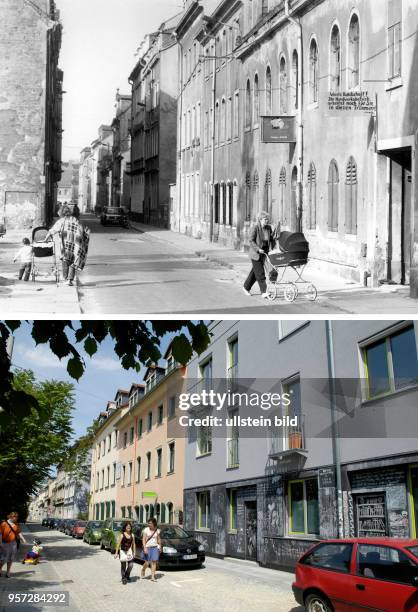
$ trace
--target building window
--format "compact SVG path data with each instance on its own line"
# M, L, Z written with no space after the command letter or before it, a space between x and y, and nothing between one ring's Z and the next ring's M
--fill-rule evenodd
M233 118L233 125L234 123L233 132L233 137L238 139L239 135L239 92L235 92L234 97Z
M160 405L158 408L158 425L161 425L163 422L163 405Z
M215 145L219 147L220 135L220 128L221 130L220 121L220 108L219 103L220 102L216 101L215 108Z
M227 465L228 469L234 469L239 467L239 427L236 423L236 419L239 414L238 408L233 410L229 411L228 417L230 424L228 427L227 452Z
M295 49L292 56L292 76L294 93L293 94L293 105L295 110L299 109L298 108L299 102L299 65L298 54Z
M258 125L260 113L259 100L259 81L257 73L254 78L254 83L253 102L254 106L253 111L253 120L254 126Z
M207 148L210 144L209 133L210 135L209 122L209 111L206 111L205 114L204 134L204 144Z
M221 105L220 129L220 143L224 143L226 138L226 102L225 98L222 98Z
M230 489L229 492L229 531L233 532L237 532L237 489Z
M151 410L148 414L148 419L147 430L149 433L152 429L153 419L152 411Z
M318 51L318 47L315 39L312 39L310 46L309 57L309 100L310 104L314 104L318 103L319 87L319 68Z
M226 104L227 104L226 109L226 137L227 141L230 141L232 137L232 99L230 95L227 99Z
M202 390L210 391L212 387L213 376L212 378L212 357L210 357L199 365L200 376L202 383Z
M272 115L272 90L271 69L269 65L266 70L266 90L265 94L266 98L265 107L265 111L268 116Z
M202 426L198 428L197 443L197 456L200 456L210 454L212 451L212 426Z
M107 466L107 470L106 485L107 489L110 485L110 466Z
M148 452L146 455L147 462L146 469L146 480L149 480L151 476L151 452Z
M346 179L345 183L346 189L345 214L345 230L347 234L357 234L357 166L353 157L350 157L346 168Z
M124 506L122 506L121 509L122 518L126 518L126 507Z
M123 443L123 448L126 448L127 446L128 437L128 433L126 432L124 432Z
M335 92L339 92L341 87L341 40L340 31L337 25L334 25L331 32L330 51L330 91Z
M141 418L138 419L137 432L137 436L138 438L142 437L143 431L143 419Z
M271 216L272 212L272 177L271 170L268 168L266 172L264 186L264 210L268 212Z
M174 511L173 504L170 502L168 502L167 505L168 518L168 522L169 524L173 524L174 522Z
M126 478L126 466L124 465L123 464L122 469L121 486L125 486Z
M359 86L360 82L360 29L358 15L353 14L349 24L348 47L348 81L349 89L353 89Z
M162 458L162 449L160 448L158 449L157 450L157 454L156 473L156 477L161 477Z
M332 160L329 167L328 182L328 230L332 232L337 232L338 230L339 199L339 176L338 167L336 161Z
M248 78L246 85L245 109L245 128L247 129L251 127L251 88L250 81Z
M133 467L133 463L131 462L129 462L128 467L128 480L127 484L129 487L132 483Z
M250 172L246 172L245 187L245 195L246 193L245 202L245 221L249 221L251 217L252 203L251 179L251 177Z
M169 398L168 409L168 418L172 418L175 416L176 406L176 396L173 396Z
M288 95L287 72L286 59L282 56L280 61L279 82L279 86L280 102L279 100L280 108L280 114L285 115L288 111Z
M175 468L175 443L173 440L168 446L169 455L168 460L168 473L173 473Z
M197 493L197 529L210 529L210 493L211 492L207 491Z
M319 516L318 493L318 483L316 479L309 480L289 481L289 534L319 535Z
M139 483L141 479L141 457L138 457L136 461L136 482Z
M308 204L309 208L308 225L309 229L316 229L317 217L317 185L316 170L315 165L311 162L309 167L308 174Z
M401 389L418 385L418 367L415 331L413 325L401 329L370 344L362 347L363 360L366 382L366 400L396 392Z
M258 212L259 202L259 176L257 171L256 170L253 176L253 187L252 208L251 215L254 216Z
M228 370L227 374L228 378L228 381L233 381L231 382L237 381L238 377L238 336L228 341Z
M116 474L117 468L116 463L113 463L112 478L112 485L114 486L116 483Z
M130 443L131 445L134 441L134 437L135 431L134 427L131 427L130 430Z
M286 171L285 167L282 167L280 172L279 181L279 207L280 205L279 214L279 220L282 225L287 225L286 202Z

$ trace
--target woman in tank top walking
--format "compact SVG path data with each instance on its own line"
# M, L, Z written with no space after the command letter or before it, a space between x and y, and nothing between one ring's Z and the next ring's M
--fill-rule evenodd
M130 581L130 577L135 557L135 539L132 530L132 524L129 521L122 526L121 535L120 533L116 547L115 558L119 557L121 564L121 573L122 583L125 584Z
M155 583L155 575L157 563L158 562L161 548L160 531L157 526L157 522L155 518L150 518L148 521L148 527L144 528L142 541L143 549L143 555L144 564L141 571L141 577L144 578L147 567L151 566L151 581Z

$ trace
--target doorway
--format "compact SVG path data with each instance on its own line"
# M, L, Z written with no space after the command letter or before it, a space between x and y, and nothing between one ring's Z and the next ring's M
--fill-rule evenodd
M398 284L408 285L410 281L411 247L411 221L413 190L412 185L412 162L411 147L396 149L385 152L389 159L389 203L388 226L388 279Z
M257 501L245 501L245 559L257 561Z

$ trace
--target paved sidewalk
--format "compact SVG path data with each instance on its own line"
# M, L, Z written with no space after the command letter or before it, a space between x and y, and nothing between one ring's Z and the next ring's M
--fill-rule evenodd
M318 270L315 266L314 260L307 267L304 277L307 281L314 284L318 291L318 301L327 305L334 315L341 315L353 313L364 314L407 314L418 315L418 301L409 298L409 287L384 285L378 288L367 288L362 285L345 279L337 275L327 274ZM237 282L241 284L247 276L250 269L248 254L169 230L159 228L136 222L131 222L132 229L148 235L153 238L194 253L203 258L234 271ZM291 269L286 274L286 280L294 280L294 273Z
M0 241L0 310L2 314L11 313L31 316L39 314L67 313L76 314L80 312L76 285L71 287L61 282L58 287L52 275L38 277L35 283L31 281L26 282L17 280L19 263L13 264L13 257L21 245L23 237L30 237L30 231L10 230ZM43 274L47 267L41 264ZM59 261L60 271L61 266Z

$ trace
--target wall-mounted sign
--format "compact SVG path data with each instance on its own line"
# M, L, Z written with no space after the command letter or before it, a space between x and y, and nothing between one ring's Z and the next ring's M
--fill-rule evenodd
M145 491L143 492L142 493L142 498L152 498L157 497L157 494L155 492Z
M329 114L335 116L340 115L343 113L358 113L376 115L376 101L370 98L367 91L346 91L344 92L329 92L328 99L328 108Z
M265 143L296 143L296 122L294 116L261 116L262 124L262 129L261 140Z

